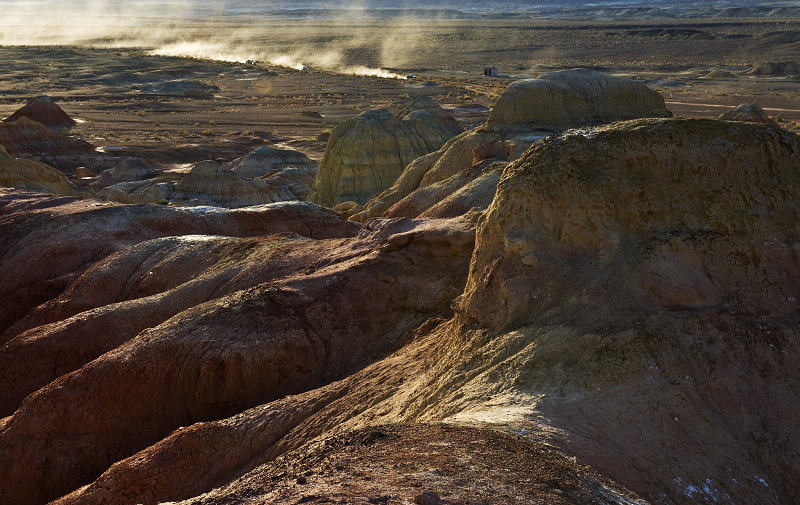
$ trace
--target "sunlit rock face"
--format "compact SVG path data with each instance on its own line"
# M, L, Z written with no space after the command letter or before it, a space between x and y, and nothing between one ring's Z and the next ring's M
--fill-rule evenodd
M14 112L12 115L2 120L5 122L13 122L22 117L41 123L50 128L59 129L70 128L76 124L74 120L49 96L41 96L34 99L23 107Z
M510 85L498 101L487 122L479 127L453 138L437 151L411 162L392 186L369 200L365 205L365 210L351 218L360 221L380 215L414 217L422 215L447 216L476 207L486 209L493 196L493 189L507 161L516 159L538 139L568 129L608 123L621 120L645 117L671 117L661 95L641 83L586 69L575 69L545 74L537 78L518 81Z
M369 110L338 125L332 132L322 159L309 200L330 207L343 202L352 201L362 204L375 194L391 186L406 166L420 156L437 150L450 138L461 131L457 123L431 99L419 97L398 116L385 109Z

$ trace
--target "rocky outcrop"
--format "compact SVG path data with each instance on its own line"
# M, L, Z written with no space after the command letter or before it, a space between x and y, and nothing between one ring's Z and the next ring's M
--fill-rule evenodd
M217 162L208 160L198 163L191 170L176 186L171 201L189 204L211 205L234 208L269 203L273 202L262 184L242 178L224 167Z
M778 503L798 494L798 437L793 421L800 413L800 399L792 387L799 379L800 347L794 337L800 327L798 316L798 203L794 196L800 188L797 166L800 137L770 126L703 120L639 120L542 140L504 172L494 201L479 226L469 280L456 314L462 346L476 348L442 364L442 371L477 356L491 363L483 372L517 384L517 392L533 391L529 400L551 428L565 433L561 443L577 456L648 499L692 504L698 499L723 502ZM475 381L467 384L454 373L445 372L466 391L487 391ZM498 417L521 411L511 400L506 409L485 405ZM516 396L486 377L484 387ZM458 393L452 393L454 405L470 404ZM448 379L437 378L436 389L447 388ZM492 366L513 368L513 372L492 371ZM481 408L469 407L479 418Z
M777 122L768 116L761 106L757 103L744 103L720 115L717 119L731 121L737 121L758 123L767 124L774 126L778 126Z
M294 235L191 236L133 240L130 246L96 259L59 254L59 263L35 257L31 244L52 240L92 247L79 214L93 215L97 227L109 226L127 206L85 207L86 202L19 195L4 202L0 264L16 275L56 280L69 262L82 272L53 295L28 306L0 351L1 380L14 397L0 423L0 501L24 505L57 499L56 504L290 502L413 500L410 489L426 500L609 504L662 503L789 503L800 493L799 412L800 354L798 209L800 136L771 126L710 120L640 119L543 138L504 169L489 210L450 219L372 219L353 237L312 240ZM495 145L476 151L473 182L495 172L489 165L508 162L481 156L505 152ZM205 218L253 211L138 206L137 212L182 212ZM142 233L143 227L124 223L103 238ZM309 204L293 203L269 208L307 206L331 218L334 214ZM41 272L29 265L56 265L59 271Z
M438 151L416 160L409 164L393 185L368 201L364 210L350 218L359 221L382 215L416 217L426 210L422 203L427 200L431 206L439 201L435 198L450 197L449 212L473 204L486 205L489 180L497 180L497 174L485 177L474 185L469 175L485 176L485 170L474 171L471 166L485 160L500 162L516 159L534 142L550 134L568 129L640 117L667 117L672 115L666 109L662 96L641 83L585 69L576 69L545 74L538 78L514 82L499 99L487 122L482 126L453 138ZM494 165L497 172L502 169L502 165ZM414 202L401 202L410 197ZM423 193L411 197L418 190ZM462 203L453 202L457 197Z
M23 116L15 121L0 123L0 145L4 146L9 154L19 157L33 158L47 162L61 158L73 158L94 153L94 147L85 141L73 138L58 132L54 131L42 124ZM57 164L52 162L50 164L55 166Z
M136 181L119 183L99 190L96 194L97 198L115 202L133 204L169 204L175 189L175 183L150 179Z
M793 61L787 61L783 62L764 62L751 68L747 73L751 75L765 75L769 76L776 75L795 75L800 74L800 63Z
M125 182L142 181L157 176L158 172L138 158L128 157L119 162L116 166L101 173L99 177L92 185L96 190Z
M487 122L488 129L502 129L517 128L558 132L569 128L602 124L617 121L643 117L670 117L671 113L665 108L663 97L642 83L586 69L576 69L544 74L535 79L518 81L509 86L497 102Z
M14 112L12 115L2 120L5 122L13 122L22 117L24 117L42 124L50 128L59 129L70 128L76 124L74 120L49 96L41 96L34 99L23 107Z
M271 175L288 168L306 169L312 173L312 180L317 168L317 164L301 152L289 149L281 149L269 146L264 146L256 149L244 156L233 161L225 167L241 177L253 179L267 175Z
M0 186L50 193L57 195L78 196L80 192L63 173L51 167L35 161L16 158L9 155L1 145L0 147Z
M457 132L457 124L437 105L429 99L417 99L397 117L387 110L370 110L340 124L333 130L319 167L309 200L330 207L343 202L352 201L362 204L375 194L391 186L406 166L415 159L438 149Z
M3 369L4 411L10 415L0 431L0 447L6 456L0 463L1 482L0 501L22 504L43 503L92 481L113 463L194 422L220 419L259 404L325 384L393 350L429 317L451 313L450 302L462 289L474 239L475 215L459 220L383 220L363 229L356 239L311 240L288 234L245 238L186 235L139 242L94 262L55 297L36 308L34 303L7 334L10 338L0 350ZM205 233L232 233L232 227L212 227L209 217L254 211L217 211L138 206L135 213L162 217L156 223L165 227L164 213L183 213L194 226L179 226L185 234L201 226ZM51 219L39 223L4 256L3 266L37 245L31 240L53 228L86 251L92 244L70 234L86 229L77 222L62 228ZM130 212L134 207L113 206L88 213L82 219L104 226L113 221L106 211ZM117 223L113 229L142 238L146 226ZM310 203L273 204L276 209L306 207L335 217ZM290 225L299 230L312 224L296 216ZM16 276L23 285L34 284L30 272ZM268 227L269 216L253 216ZM77 258L65 258L58 264L77 263ZM146 491L132 489L133 501ZM38 272L42 278L51 278L54 272ZM369 299L371 311L362 310L365 299ZM102 237L106 243L115 235L107 232ZM73 213L58 206L52 212ZM33 355L40 365L29 366ZM119 239L106 247L123 245ZM16 271L28 272L20 263Z
M97 193L98 198L124 203L138 203L192 205L208 205L233 208L288 201L304 201L310 190L316 169L314 165L286 166L280 169L275 169L255 179L243 178L215 161L207 161L196 164L177 184L157 178L158 173L140 162L134 163L129 159L121 163L119 167L105 173L92 186L100 188ZM115 182L126 178L129 182ZM146 177L151 179L139 180Z
M92 264L119 250L125 249L145 240L174 235L213 234L237 237L245 237L276 233L294 233L313 238L353 236L358 226L342 221L335 213L306 202L284 203L234 210L206 207L181 208L143 205L128 206L71 198L53 198L32 193L19 195L13 192L0 190L0 232L6 239L0 246L0 273L4 280L0 289L0 344L11 337L7 329L35 307L57 296ZM18 325L13 334L22 330ZM24 323L25 328L35 323Z

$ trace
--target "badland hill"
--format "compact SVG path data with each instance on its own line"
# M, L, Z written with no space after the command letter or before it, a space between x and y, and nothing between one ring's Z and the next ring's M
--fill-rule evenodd
M521 80L507 87L483 123L467 129L430 98L416 99L398 115L381 108L367 111L334 127L319 163L288 148L261 147L227 163L200 160L181 172L160 171L135 158L109 159L73 139L52 144L29 140L41 128L23 118L5 125L25 128L25 148L0 152L0 279L0 502L19 504L255 503L598 504L790 503L800 492L798 300L800 296L800 136L763 119L756 105L721 119L673 118L661 95L640 82L579 68ZM64 153L101 172L79 191L59 169L29 159Z

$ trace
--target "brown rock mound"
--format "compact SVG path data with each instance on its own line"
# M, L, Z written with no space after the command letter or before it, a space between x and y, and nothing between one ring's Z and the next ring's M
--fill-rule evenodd
M556 132L579 126L585 126L643 117L670 117L671 113L665 108L663 97L642 83L586 69L575 69L544 74L535 79L530 79L514 82L500 97L487 122L488 128L524 128Z
M800 137L769 126L701 120L641 120L543 140L505 171L497 195L479 229L467 287L457 317L464 338L484 341L474 353L486 361L489 349L499 349L492 363L515 363L513 377L519 391L538 391L550 398L536 407L554 428L566 431L562 443L579 457L646 498L661 502L664 492L675 503L694 503L696 499L779 504L800 492L799 439L793 420L800 416L800 399L793 385L800 381L797 303L799 204L794 196L800 188L797 166ZM469 353L455 357L447 367L469 359ZM491 337L483 336L473 328L487 328Z
M264 146L256 149L244 156L233 161L225 167L241 177L248 178L257 178L289 168L308 169L312 174L312 181L318 165L304 154L298 151L289 149L281 149L269 146Z
M2 120L5 122L13 122L22 117L24 117L42 124L50 128L57 129L69 128L75 125L75 121L49 96L41 96L34 99L23 107L14 112L12 115Z
M272 203L270 196L263 184L245 179L225 168L216 161L204 161L195 165L190 172L175 187L175 191L171 197L171 201L199 205L209 205L235 208L261 204Z
M354 240L312 241L290 236L263 237L244 240L219 237L190 237L143 243L87 270L51 307L31 314L22 326L79 311L73 319L38 326L8 342L3 348L9 358L4 364L58 345L56 371L44 364L34 375L54 383L32 393L5 423L0 438L4 458L0 465L2 480L16 484L0 488L0 500L22 504L48 501L93 480L112 463L150 445L179 427L198 421L222 418L263 402L323 384L388 352L431 315L450 313L449 302L461 290L474 238L474 215L469 220L416 222L408 220L376 221ZM0 377L24 377L4 391L35 388L25 374L1 373ZM61 366L75 367L105 351L103 355L67 376ZM41 407L52 405L50 420L42 417ZM362 300L370 299L370 311L364 311ZM74 392L88 401L75 402ZM44 472L29 472L30 467L44 468Z
M20 157L63 156L71 156L94 153L94 147L82 140L73 138L54 131L40 123L23 116L15 121L0 123L0 145L4 146L9 154Z
M70 183L67 177L61 172L51 167L35 161L16 158L9 155L1 145L0 148L0 186L43 192L58 195L78 196L80 193L78 189Z
M457 124L436 104L428 97L418 98L397 117L387 110L370 110L340 124L333 131L320 164L309 200L330 207L342 202L351 201L361 204L365 203L370 197L392 185L406 166L418 157L438 149L457 131Z
M717 119L723 120L749 122L767 124L774 126L778 126L777 122L770 118L758 103L744 103L720 115Z
M158 176L158 172L138 158L128 157L119 162L116 166L101 173L99 177L92 185L95 190L126 182L140 181Z
M438 151L410 163L392 186L365 203L365 211L351 218L358 221L381 215L416 217L442 199L449 197L452 210L473 204L484 205L492 200L487 195L490 180L498 180L503 164L493 164L495 175L488 175L485 170L476 171L471 169L471 165L490 159L501 161L517 159L533 142L552 133L572 128L640 117L667 117L672 114L665 109L664 101L660 94L647 88L644 84L585 69L577 69L546 74L536 79L519 81L511 85L499 99L486 124L451 139ZM473 186L479 193L472 193L470 186L473 180L468 175L485 177ZM411 196L416 190L424 191L421 195ZM412 198L414 202L401 202L406 197ZM425 189L435 184L438 188Z
M351 236L358 226L343 221L334 213L309 203L287 203L236 210L208 208L170 208L158 206L124 206L87 200L81 201L30 194L22 197L11 191L1 191L0 196L0 231L6 239L0 246L0 275L5 280L0 286L0 333L0 343L22 330L18 328L9 334L7 328L37 306L57 296L91 265L112 253L149 239L174 235L209 234L242 237L288 232L316 238Z

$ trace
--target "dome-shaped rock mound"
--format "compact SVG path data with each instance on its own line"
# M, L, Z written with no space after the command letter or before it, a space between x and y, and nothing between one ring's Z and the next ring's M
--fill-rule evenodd
M140 158L128 157L119 162L119 164L113 168L104 171L92 185L96 189L103 188L125 182L141 181L152 178L158 175L157 171L143 162Z
M68 178L61 172L49 166L35 161L15 158L9 155L1 145L0 148L0 186L37 191L59 195L75 196L79 195L79 190L69 182Z
M75 125L75 121L49 96L41 96L34 99L23 107L14 112L12 115L3 120L5 122L13 122L22 117L24 117L40 123L50 128L59 129L69 128Z
M396 217L415 217L423 215L451 216L456 212L473 207L485 209L493 196L492 184L497 181L504 162L516 159L535 141L553 133L568 129L642 117L667 117L672 115L666 110L662 96L641 83L585 69L577 69L546 74L538 78L514 82L501 96L487 123L453 138L439 150L410 163L392 186L376 195L365 204L366 210L355 215L351 219L361 221L377 216ZM476 164L489 159L496 162L483 165L476 171Z
M775 126L779 125L771 118L770 118L758 103L744 103L720 115L718 119L723 120L749 122L767 124Z
M175 187L175 191L171 197L171 201L176 202L199 204L235 208L269 203L273 203L269 193L262 183L242 178L215 161L208 160L196 164L192 169Z
M304 154L298 151L289 149L281 149L269 146L266 146L255 149L246 155L235 160L225 167L240 176L246 178L257 178L289 167L298 168L309 168L315 171L318 165Z
M448 119L446 113L430 99L417 99L397 117L385 109L369 110L338 125L332 132L322 159L309 200L330 207L350 200L363 205L372 196L391 186L406 166L416 158L437 150L458 131L456 124Z
M509 86L497 103L487 122L489 128L535 128L556 131L580 125L593 125L644 117L671 117L671 113L667 110L662 96L642 83L586 69L575 69L544 74L537 78L518 81Z
M30 157L46 155L50 156L92 154L95 148L90 144L80 139L76 139L55 131L38 122L24 116L12 122L6 122L0 123L0 145L4 145L8 153L15 156Z

